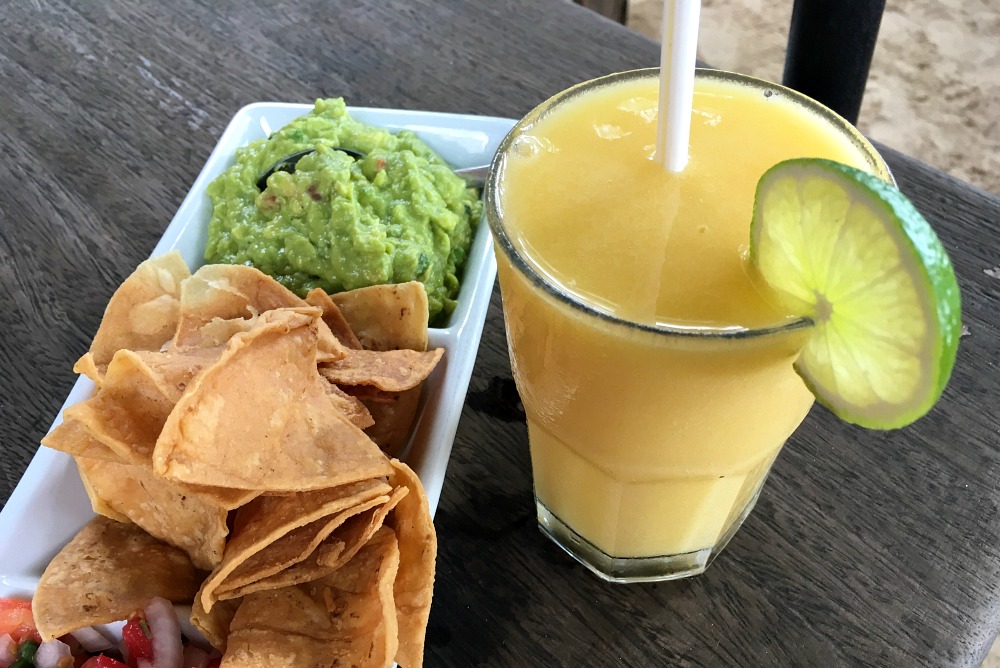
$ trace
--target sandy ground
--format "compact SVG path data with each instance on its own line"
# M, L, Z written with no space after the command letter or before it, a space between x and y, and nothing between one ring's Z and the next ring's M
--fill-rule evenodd
M866 135L984 189L1000 195L1000 7L995 0L911 0L905 3L887 3L857 126ZM792 2L773 3L766 0L703 0L698 56L717 67L737 71L780 82ZM629 27L658 40L663 1L659 0L630 0ZM1000 668L1000 640L996 641L982 668Z
M1000 194L1000 7L995 0L914 0L904 3L887 3L858 125L866 135L989 191ZM699 44L699 57L717 67L738 71L780 82L792 2L773 3L766 0L703 0ZM656 39L660 29L662 0L631 0L629 27Z

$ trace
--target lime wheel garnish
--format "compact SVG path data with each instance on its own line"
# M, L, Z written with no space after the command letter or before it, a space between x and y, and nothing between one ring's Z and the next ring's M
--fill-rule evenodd
M815 325L794 366L819 401L843 420L870 428L887 429L905 426L927 413L942 394L954 364L961 328L959 289L950 260L930 225L898 189L864 171L823 159L794 159L777 164L762 176L757 189L751 232L750 259L789 312L810 318Z

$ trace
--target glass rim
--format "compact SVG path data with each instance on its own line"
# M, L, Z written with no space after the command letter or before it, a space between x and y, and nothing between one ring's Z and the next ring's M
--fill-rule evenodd
M814 325L812 318L802 316L763 327L721 326L668 323L640 323L605 311L548 278L516 248L503 223L503 209L498 197L498 179L503 170L503 163L514 141L528 128L554 107L592 89L626 80L658 76L659 68L645 68L609 74L575 84L542 102L516 123L503 139L493 157L484 189L484 214L493 234L494 242L508 258L515 269L546 294L586 315L626 329L673 337L708 340L752 339L799 331ZM813 99L782 85L735 72L697 67L695 77L713 79L777 91L793 102L802 105L847 135L867 157L876 176L890 182L894 180L883 158L869 141L851 124L833 111Z

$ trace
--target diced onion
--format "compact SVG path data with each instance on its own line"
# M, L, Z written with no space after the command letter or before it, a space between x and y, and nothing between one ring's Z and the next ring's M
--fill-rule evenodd
M69 634L78 641L87 653L97 653L105 650L114 647L115 643L100 631L92 627L84 627Z
M116 642L122 638L122 632L127 620L122 620L113 622L95 625L92 627L99 631L109 638Z
M17 658L17 644L10 634L5 633L0 636L0 668L8 668Z
M180 627L177 620L171 603L163 598L154 598L144 608L145 617L150 629L153 648L153 668L183 668L183 651Z
M49 641L43 642L36 651L33 658L35 668L71 668L74 664L74 659L69 645L58 640L54 639Z

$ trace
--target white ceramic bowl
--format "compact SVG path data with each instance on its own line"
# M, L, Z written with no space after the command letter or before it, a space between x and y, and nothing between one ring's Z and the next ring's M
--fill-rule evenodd
M437 507L460 414L470 380L496 272L488 226L483 222L478 227L463 277L458 304L446 327L429 330L429 345L446 349L445 357L426 382L411 439L402 457L417 473L425 486L432 514ZM47 563L94 515L71 457L41 446L0 514L0 590L0 596L30 596ZM208 183L232 164L236 148L263 137L313 108L310 104L250 103L235 114L151 256L178 249L192 269L202 264L212 203L204 192ZM514 122L510 119L388 109L349 108L351 115L359 121L391 130L411 129L457 169L487 164ZM82 376L75 384L51 427L60 424L63 409L90 396L94 385Z

